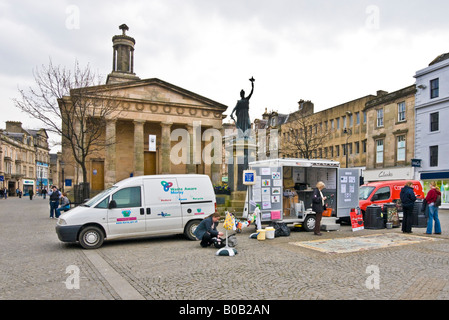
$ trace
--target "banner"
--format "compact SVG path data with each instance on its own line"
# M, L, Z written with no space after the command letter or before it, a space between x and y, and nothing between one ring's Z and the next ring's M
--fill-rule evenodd
M361 212L360 208L356 208L358 209L352 209L350 213L350 217L351 221L352 231L359 231L364 229L364 225L363 216Z

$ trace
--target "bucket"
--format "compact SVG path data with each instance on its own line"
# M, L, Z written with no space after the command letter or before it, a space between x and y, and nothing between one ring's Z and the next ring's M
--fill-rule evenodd
M267 227L265 230L266 235L266 239L270 239L270 240L275 238L275 229L272 227Z
M332 215L332 208L327 208L329 209L324 210L322 214L323 217L331 217Z
M257 229L258 234L257 236L257 240L265 240L266 238L266 230L262 229L258 230Z
M386 225L387 230L388 229L392 229L393 225L393 223L391 222L387 222Z

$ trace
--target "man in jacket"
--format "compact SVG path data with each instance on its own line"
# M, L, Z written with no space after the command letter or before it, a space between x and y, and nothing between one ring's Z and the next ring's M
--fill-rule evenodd
M54 215L56 218L56 210L58 209L59 205L59 200L61 195L60 191L58 191L56 186L53 186L49 192L48 193L49 197L50 195L50 218L53 219Z
M401 203L402 201L403 213L402 232L407 233L412 233L413 211L414 205L416 198L412 185L414 184L409 181L405 185L401 190L400 195Z

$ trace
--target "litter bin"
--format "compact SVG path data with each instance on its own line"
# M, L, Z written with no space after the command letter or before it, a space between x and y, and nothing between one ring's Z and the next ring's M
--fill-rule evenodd
M364 224L365 229L381 229L385 228L385 224L384 219L382 216L382 209L380 206L376 205L371 205L366 208Z
M424 201L421 199L417 199L414 204L413 212L412 227L417 228L426 228L427 226L427 217L424 210L428 210L424 208Z
M392 225L392 227L400 227L399 215L398 214L397 207L395 203L388 203L384 204L384 217L385 223L391 223Z

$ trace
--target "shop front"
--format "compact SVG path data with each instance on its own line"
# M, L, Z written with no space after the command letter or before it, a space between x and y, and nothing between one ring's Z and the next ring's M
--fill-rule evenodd
M422 180L425 194L430 190L430 182L435 181L437 185L441 192L441 198L442 204L440 208L449 209L449 171L440 171L436 172L421 172L420 179Z
M24 196L29 195L29 191L31 190L35 193L34 187L35 183L35 181L34 180L23 180L23 194Z

